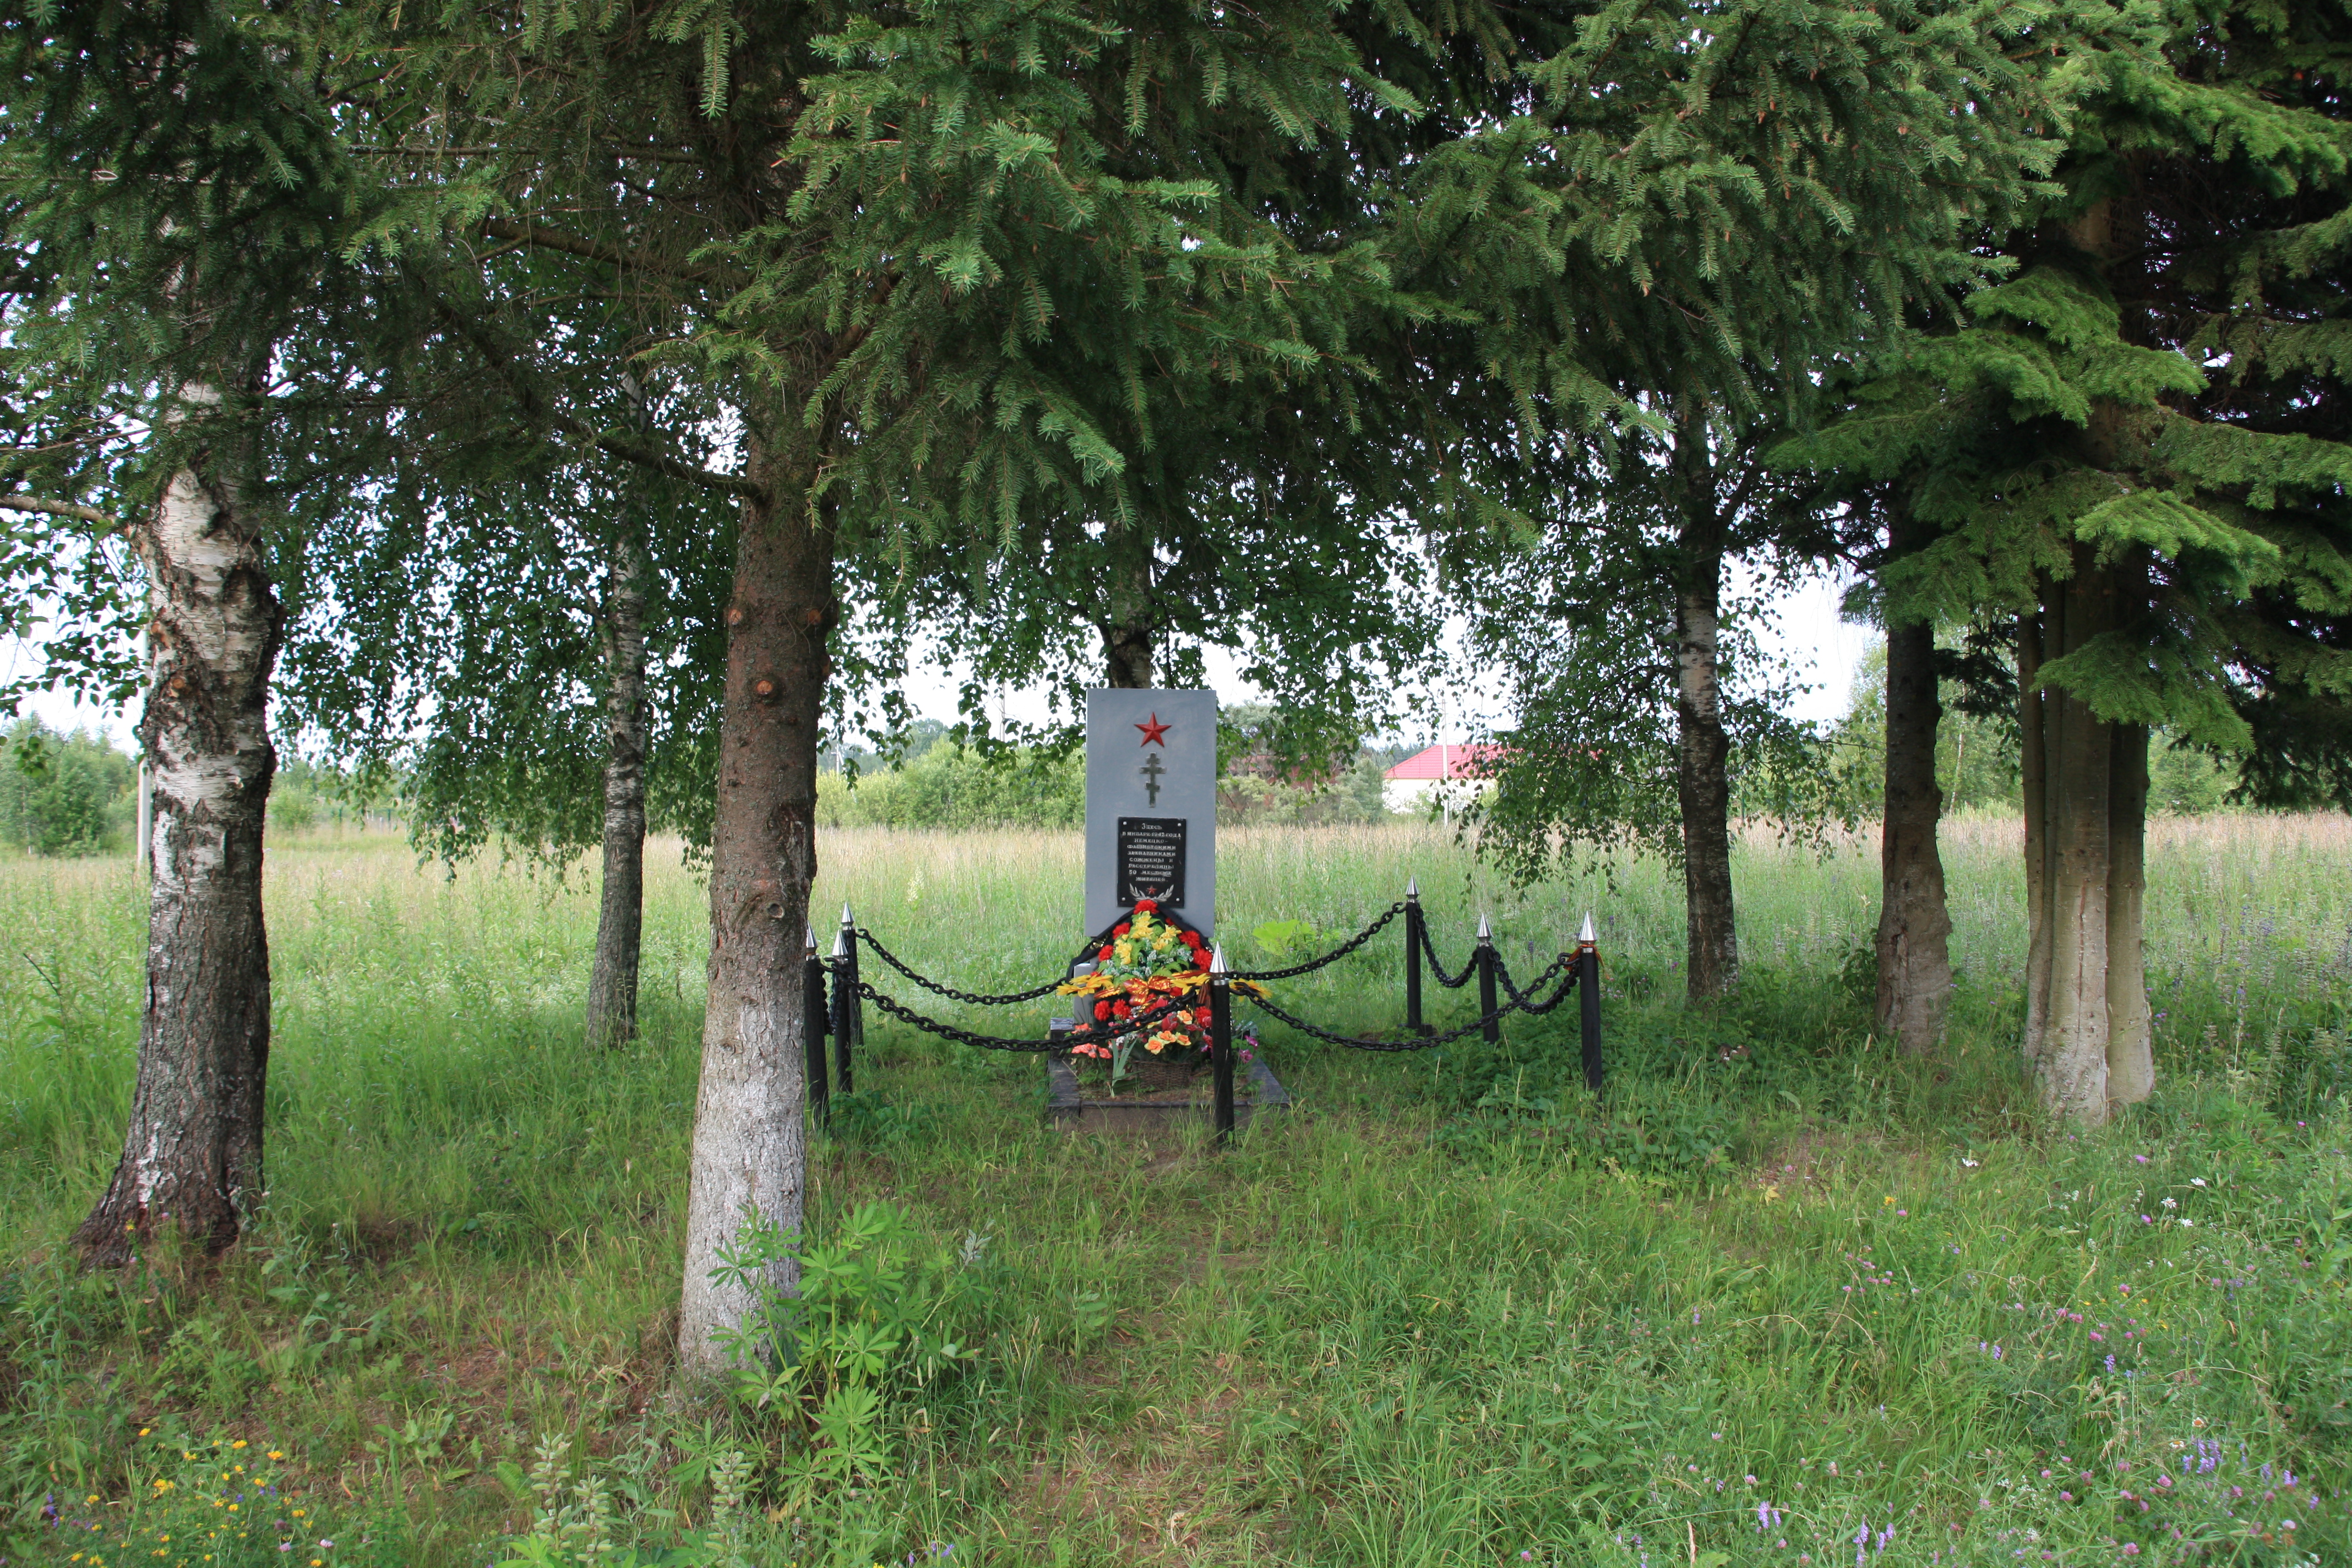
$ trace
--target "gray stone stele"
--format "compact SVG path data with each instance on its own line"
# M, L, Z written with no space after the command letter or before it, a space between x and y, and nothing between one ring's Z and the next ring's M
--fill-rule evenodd
M1117 895L1118 821L1121 816L1180 819L1185 822L1184 903L1169 907L1206 937L1213 934L1215 884L1216 697L1207 689L1097 689L1087 693L1086 935L1098 934L1127 911Z

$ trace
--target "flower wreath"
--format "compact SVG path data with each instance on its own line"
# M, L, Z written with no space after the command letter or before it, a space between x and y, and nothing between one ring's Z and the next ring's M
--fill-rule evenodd
M1097 954L1095 970L1058 986L1058 993L1082 997L1083 1022L1110 1025L1164 1005L1171 999L1200 996L1198 1005L1181 1006L1156 1020L1148 1034L1139 1030L1107 1040L1100 1037L1076 1040L1071 1048L1077 1054L1109 1060L1139 1046L1155 1055L1185 1048L1209 1050L1211 1014L1205 995L1212 955L1198 933L1160 912L1154 900L1138 901L1129 920L1115 925ZM1254 991L1246 981L1234 984Z

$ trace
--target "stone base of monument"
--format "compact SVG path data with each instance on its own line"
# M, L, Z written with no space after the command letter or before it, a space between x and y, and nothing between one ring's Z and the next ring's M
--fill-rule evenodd
M1126 1141L1174 1136L1193 1126L1213 1131L1214 1123L1213 1083L1209 1072L1201 1072L1189 1086L1110 1097L1097 1085L1082 1085L1067 1055L1047 1056L1048 1094L1047 1117L1058 1130ZM1258 1113L1288 1110L1291 1098L1260 1057L1236 1064L1235 1130L1248 1126Z

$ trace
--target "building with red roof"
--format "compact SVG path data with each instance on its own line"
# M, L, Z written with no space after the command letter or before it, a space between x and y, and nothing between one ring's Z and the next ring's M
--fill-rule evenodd
M1385 770L1382 798L1391 812L1423 811L1433 804L1444 810L1492 787L1484 764L1503 754L1505 748L1489 743L1473 744L1441 743L1429 747Z

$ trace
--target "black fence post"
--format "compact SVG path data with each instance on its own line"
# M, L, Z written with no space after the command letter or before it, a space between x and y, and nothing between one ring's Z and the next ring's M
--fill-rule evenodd
M857 935L850 905L845 900L842 918L842 939L846 950L849 1004L848 1019L851 1042L861 1050L865 1043L862 999L858 988L862 979Z
M1580 937L1575 961L1580 1012L1582 1067L1588 1089L1597 1093L1602 1086L1603 1073L1600 1003L1600 975L1592 917L1588 911Z
M1231 1015L1231 990L1221 946L1213 950L1209 981L1215 1137L1220 1145L1230 1143L1235 1125L1235 1112Z
M1498 1042L1500 1037L1499 1020L1494 1016L1497 1006L1496 970L1496 955L1487 918L1483 914L1476 940L1475 963L1478 971L1480 1008L1484 1018L1483 1037L1489 1043Z
M828 967L832 975L832 1005L829 1021L833 1039L835 1074L842 1093L853 1093L853 1044L851 1016L855 1000L851 987L852 962L849 947L850 936L846 927L838 934Z
M812 926L808 931L804 955L804 1028L806 1093L811 1115L817 1126L824 1126L829 1119L829 1093L824 1042L827 1027L827 1013L824 968Z
M1410 879L1405 900L1405 942L1407 949L1405 969L1406 1027L1407 1033L1423 1034L1431 1032L1423 1021L1423 917L1417 895L1417 879Z

